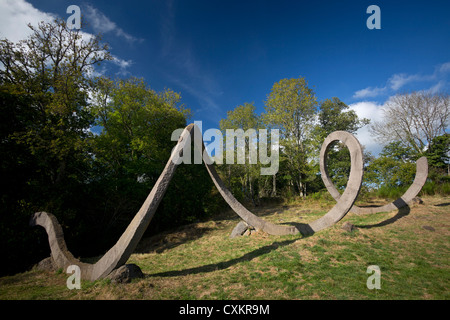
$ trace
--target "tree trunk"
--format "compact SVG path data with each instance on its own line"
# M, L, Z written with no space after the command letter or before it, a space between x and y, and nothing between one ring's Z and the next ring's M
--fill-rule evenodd
M272 197L276 196L276 174L273 175L272 188Z

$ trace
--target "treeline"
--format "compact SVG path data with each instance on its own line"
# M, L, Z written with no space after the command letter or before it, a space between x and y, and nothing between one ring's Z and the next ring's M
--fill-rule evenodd
M16 43L0 39L0 161L0 237L2 262L0 274L10 274L25 270L49 253L46 232L41 228L30 228L27 223L34 212L45 211L53 213L61 224L70 250L76 256L87 257L102 254L112 246L137 212L162 171L176 142L170 140L173 130L187 126L191 111L183 105L179 94L169 89L156 93L142 78L114 79L95 76L95 66L112 59L107 45L102 45L99 37L85 37L77 30L68 30L63 20L31 26L31 37ZM368 119L359 119L354 111L336 97L319 102L306 80L301 78L285 79L275 83L265 103L266 107L262 114L257 114L254 104L246 103L228 112L227 117L220 122L220 129L280 129L280 161L278 173L273 176L260 175L259 164L218 165L219 172L236 197L248 204L259 205L263 198L286 199L320 194L323 188L318 169L319 150L325 137L333 131L342 130L354 133L368 123ZM389 142L379 158L375 158L366 152L366 189L377 189L408 186L414 177L414 161L422 154L428 155L433 169L435 189L445 182L448 166L449 135L444 132L448 123L448 96L441 96L434 103L446 104L447 119L443 119L443 128L435 129L427 149L412 150L404 137ZM226 207L202 165L180 165L148 229L148 234L209 217ZM344 189L349 171L349 152L338 143L329 155L328 169L337 186Z
M279 130L280 150L279 170L275 175L271 176L260 175L259 165L245 164L226 164L221 166L221 170L228 185L236 196L242 200L247 200L251 203L258 205L261 198L274 197L284 198L305 197L324 188L320 177L319 162L320 148L327 135L334 131L341 130L354 133L360 128L368 123L369 119L359 119L355 112L337 98L327 99L319 103L313 91L304 78L284 79L275 83L265 103L265 111L261 114L256 114L256 108L253 103L245 103L228 112L226 119L221 120L220 127L226 138L226 128L245 130L266 128ZM350 170L350 157L347 149L338 144L330 151L329 170L333 178L339 187L344 187Z
M278 129L280 133L280 161L278 173L273 176L260 176L259 165L245 164L222 165L220 169L228 185L239 199L257 205L261 199L269 197L280 197L284 199L305 198L308 194L318 198L328 195L320 176L319 159L320 150L324 140L330 133L340 130L353 133L367 125L375 140L385 145L377 158L363 147L365 172L364 180L359 199L369 196L377 196L394 199L402 195L414 180L416 169L416 160L423 156L427 156L429 167L428 181L423 189L422 194L450 194L450 135L446 131L450 124L450 99L448 94L421 92L400 94L391 98L384 107L384 118L371 124L369 119L361 118L342 101L336 97L319 102L305 79L301 77L293 79L283 79L275 83L265 102L265 109L261 114L257 114L253 103L245 103L228 112L227 117L219 123L224 137L228 128L246 130L263 128ZM350 155L348 149L339 142L330 150L327 163L328 172L335 185L342 191L345 189L350 171Z

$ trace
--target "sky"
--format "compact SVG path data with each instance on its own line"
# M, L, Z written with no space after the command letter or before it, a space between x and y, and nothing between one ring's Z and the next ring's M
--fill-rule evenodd
M192 0L125 1L109 0L87 1L67 0L0 0L0 37L15 41L26 38L29 34L27 23L37 24L40 20L49 21L56 17L67 19L72 14L66 12L68 5L80 6L84 26L81 31L91 34L101 33L115 60L101 65L96 72L113 77L142 77L154 91L161 91L168 87L181 94L183 103L194 112L190 122L203 121L203 131L209 128L218 128L220 119L226 118L226 112L246 102L254 103L258 113L264 112L264 103L274 83L286 78L304 77L317 96L318 101L338 97L360 116L376 121L382 121L382 108L393 95L417 90L450 93L450 0L409 1L351 0L336 1ZM367 126L358 131L356 136L371 154L377 155L382 147L370 134ZM366 12L370 4L380 7L380 29L369 29L366 24L374 12Z

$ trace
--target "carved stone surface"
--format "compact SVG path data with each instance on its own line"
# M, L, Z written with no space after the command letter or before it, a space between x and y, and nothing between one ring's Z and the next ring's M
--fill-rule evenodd
M190 143L194 139L187 139L194 134L203 137L197 125L191 124L185 128L162 173L142 206L125 231L114 246L95 264L82 263L69 252L65 243L62 230L55 217L51 214L44 212L35 213L30 220L30 225L41 225L47 232L51 250L51 256L56 266L65 269L70 265L80 266L82 279L94 280L104 278L114 270L124 265L134 250L151 220L161 200L165 193L176 168L181 161L179 161L186 143ZM363 158L362 149L357 139L350 133L343 131L337 131L330 134L324 141L320 154L321 164L326 168L326 156L333 142L338 140L342 142L348 147L351 157L351 169L347 186L343 194L338 198L335 206L322 217L308 224L301 224L296 226L278 225L265 221L248 210L236 199L226 187L211 164L212 162L207 153L203 153L205 145L201 144L204 163L211 178L222 196L230 206L245 222L249 226L272 235L278 235L297 234L308 235L331 226L343 218L349 211L357 197L361 186L363 175ZM416 184L411 192L415 196L422 180L417 178L421 181ZM324 179L327 189L332 190L333 185L330 180Z
M235 238L244 235L245 232L249 229L249 225L243 221L240 221L235 227L232 231L230 235L230 238Z
M347 222L344 223L341 228L346 231L348 232L352 232L355 228L355 226L351 223L347 221Z
M128 283L132 280L137 278L141 278L145 277L141 270L137 265L133 264L126 264L112 271L106 278L111 280L111 282L116 283Z
M35 269L43 271L56 271L57 269L53 260L51 257L49 257L42 260L35 265L34 266Z

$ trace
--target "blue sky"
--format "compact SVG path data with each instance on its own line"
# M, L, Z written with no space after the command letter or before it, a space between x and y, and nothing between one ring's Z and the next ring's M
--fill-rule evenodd
M193 121L203 120L203 129L218 127L219 120L226 117L226 112L245 102L254 102L258 112L264 111L264 101L274 83L284 78L304 77L315 92L319 101L328 98L339 97L360 115L380 121L382 107L394 94L413 90L450 91L450 1L363 1L290 1L222 0L122 1L0 0L0 37L18 38L26 32L25 21L32 22L52 16L67 18L66 8L73 4L80 6L84 21L90 24L82 30L89 33L103 33L103 39L109 43L116 61L104 64L99 71L111 76L125 77L132 76L143 77L152 88L158 91L169 88L181 93L183 103L194 112ZM366 13L367 6L377 4L381 10L381 29L368 30L366 22L370 15ZM381 148L365 129L358 132L358 139L376 155Z

